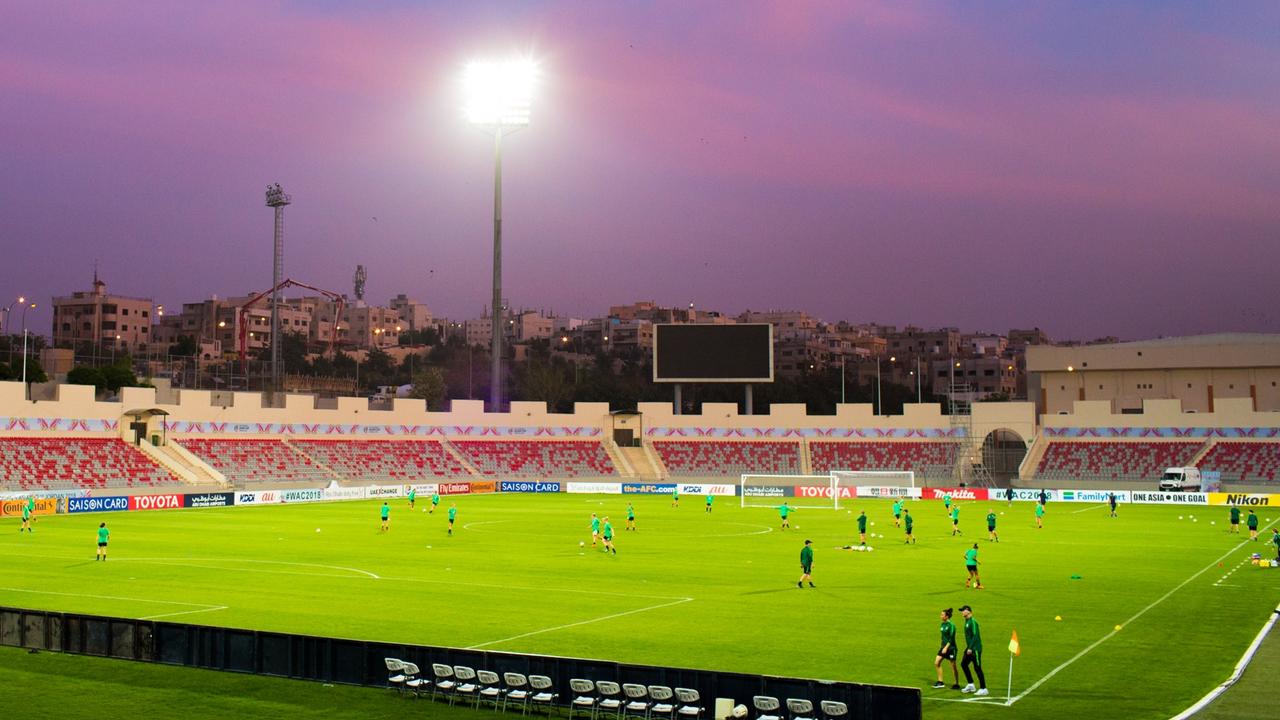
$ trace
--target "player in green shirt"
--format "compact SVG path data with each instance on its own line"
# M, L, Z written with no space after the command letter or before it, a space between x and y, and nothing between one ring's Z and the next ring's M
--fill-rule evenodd
M1037 527L1039 529L1043 528L1043 519L1045 512L1045 507L1043 503L1037 503L1035 506L1035 512Z
M892 511L895 523L895 527L900 527L900 518L904 502L896 499L892 506Z
M781 521L781 529L785 530L790 528L789 519L789 514L795 510L789 507L788 503L784 501L782 505L777 508L779 512Z
M866 538L867 518L865 511L861 511L857 519L858 530L860 537L860 543L862 546L866 546Z
M30 517L32 525L35 521L35 498L34 495L28 497L26 508L27 513ZM29 532L33 530L29 527L28 527Z
M457 513L456 503L452 503L448 511L448 535L451 537Z
M707 494L705 498L705 512L708 513L712 512L713 495Z
M967 550L965 554L965 563L968 576L965 583L966 588L970 587L971 581L975 589L984 589L980 581L978 567L978 544L974 543L971 549Z
M381 508L381 532L387 532L389 529L389 518L390 508L388 503L384 501L384 503Z
M410 485L407 495L411 509L413 509L415 504L416 496L416 492L414 488Z
M604 521L602 539L603 537L603 549L606 553L611 551L616 556L616 549L613 545L613 529L608 517L609 516L605 516Z
M592 535L592 547L596 547L599 538L601 526L601 522L595 513L592 513L591 518L590 527Z
M940 648L935 658L935 667L937 674L937 681L931 686L936 689L944 688L942 663L946 660L950 662L953 676L953 681L952 689L960 689L958 678L959 674L956 662L957 651L956 646L956 627L951 621L953 613L952 607L940 611Z
M671 507L675 508L679 507L679 486L673 486Z
M433 514L436 507L440 501L440 497L438 493L433 493L431 500L431 507L428 514Z
M629 502L626 509L627 519L625 530L636 531L634 510L633 508L633 504Z
M1247 517L1247 526L1250 532L1250 539L1257 542L1258 536L1258 518L1253 509L1251 508Z
M913 533L913 517L909 514L909 510L904 508L903 512L904 518L906 539L904 544L908 544L915 543L915 539Z
M951 508L950 516L953 526L952 536L962 534L958 526L959 509L958 504Z
M987 688L981 662L982 650L982 643L978 624L972 613L970 606L966 605L960 608L962 614L965 619L964 628L966 647L961 665L967 680L967 684L961 691L965 693L973 692L977 696L985 696L989 694ZM971 664L976 671L979 686L975 689L970 669Z
M1274 527L1272 528L1273 534L1271 540L1272 544L1275 546L1277 553L1277 560L1280 560L1280 528Z
M1230 509L1230 525L1229 532L1239 534L1240 514L1240 510L1238 506L1232 506Z
M949 514L951 508L952 502L952 497L949 491L944 494L943 499L944 503L944 507Z
M24 504L22 507L22 523L20 527L20 533L24 530L31 532L33 531L30 524L31 512L31 508L29 504Z
M998 542L998 535L996 528L997 518L993 510L990 510L986 517L989 534L989 541Z
M101 523L97 532L97 553L95 560L107 561L107 548L109 536L109 531L106 527L105 522Z
M804 545L800 553L800 561L802 569L802 575L800 579L797 583L797 587L803 588L804 581L808 581L810 587L815 587L811 579L811 574L813 562L813 551L811 547L812 540L805 540Z

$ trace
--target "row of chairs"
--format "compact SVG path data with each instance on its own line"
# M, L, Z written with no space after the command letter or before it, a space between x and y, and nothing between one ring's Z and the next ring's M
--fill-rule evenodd
M633 717L648 720L663 718L667 720L699 720L704 708L699 705L701 699L698 690L686 688L673 688L666 686L629 683L620 684L612 681L593 681L586 679L570 679L570 687L573 697L569 705L569 720L573 717L575 710L581 710L593 720L609 714L617 720Z
M484 702L505 713L509 706L522 708L522 715L539 706L553 707L558 696L553 690L553 681L547 676L506 672L501 677L495 672L463 666L454 666L438 663L432 664L432 678L425 677L417 664L393 658L385 658L388 687L396 689L403 694L410 693L416 698L428 695L434 700L439 697L446 698L451 706L457 700L470 701L478 708Z
M755 720L820 720L814 713L814 705L812 701L806 699L786 698L785 703L788 715L784 716L780 713L782 705L778 698L769 696L753 696L753 705L757 714ZM843 702L823 700L818 704L823 717L821 720L846 720L848 713L847 704Z

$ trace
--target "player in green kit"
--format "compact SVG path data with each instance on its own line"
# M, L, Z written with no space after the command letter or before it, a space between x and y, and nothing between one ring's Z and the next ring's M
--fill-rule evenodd
M950 516L953 526L952 536L962 534L958 526L959 509L958 504L951 508Z
M448 535L451 537L457 513L456 503L452 503L448 511Z
M603 535L603 549L606 553L611 551L616 556L616 549L613 544L613 529L608 517L609 516L604 516Z
M900 518L904 502L896 499L892 506L892 511L894 519L895 527L900 527Z
M390 508L388 503L385 500L381 508L381 532L387 532L389 529L389 518Z
M431 500L431 507L428 514L433 514L436 508L440 501L440 497L438 493L433 493Z
M22 505L22 523L20 527L20 532L25 530L29 532L33 532L30 523L32 509L29 503Z
M636 531L634 510L633 508L633 504L629 502L626 510L627 516L627 520L625 530Z
M1043 519L1045 512L1045 507L1043 503L1037 503L1035 506L1035 514L1037 526L1037 529L1043 529Z
M107 561L107 549L109 537L109 531L106 526L105 522L101 523L97 532L97 553L95 560Z
M1229 532L1237 534L1239 533L1240 516L1240 511L1239 507L1233 505L1230 509L1230 525Z
M997 542L999 541L998 534L996 530L996 526L997 518L993 510L990 510L986 517L989 534L989 541Z
M913 517L909 514L909 510L904 508L903 515L904 515L905 531L906 539L904 544L911 544L916 542L913 534Z
M805 540L804 545L800 553L800 561L802 569L802 575L800 579L797 583L797 587L802 588L805 581L808 581L811 588L815 587L811 579L811 573L813 562L813 551L811 547L812 540Z
M1258 518L1253 509L1251 508L1247 517L1247 524L1250 534L1250 539L1257 542L1258 536Z
M937 681L931 686L936 689L945 688L942 665L945 660L950 662L953 673L953 681L952 689L961 689L958 680L959 673L956 663L957 652L956 647L956 629L951 620L953 613L952 607L940 611L940 648L935 658L935 667L937 674Z
M679 489L678 485L673 487L671 507L675 508L679 508Z
M705 512L708 513L712 512L713 495L707 494L705 498Z
M1273 534L1271 540L1272 544L1275 546L1277 554L1277 560L1280 561L1280 528L1272 527Z
M965 693L973 693L977 696L985 696L989 694L986 686L985 677L981 664L982 644L978 622L974 619L970 606L966 605L960 608L962 614L965 619L964 628L966 647L961 665L967 680L967 684L961 691ZM973 666L977 674L979 687L975 689L969 667Z
M591 518L590 527L592 535L592 547L596 547L599 538L601 526L601 522L595 513L592 513Z
M867 518L865 511L861 511L857 519L858 530L860 537L860 542L861 546L866 546L866 536Z
M979 576L978 563L978 544L974 543L971 549L967 550L965 554L965 563L968 576L965 582L965 587L969 589L971 581L975 589L983 589Z
M943 499L944 503L944 507L949 515L952 503L952 497L949 491L944 494Z
M795 510L789 507L788 503L784 501L782 505L777 508L779 512L781 521L781 529L785 530L790 528L789 519L789 514Z
M30 517L31 523L34 524L35 520L35 497L33 495L28 497L26 508L26 512ZM31 532L32 528L28 528L29 532Z
M416 496L416 492L414 488L410 485L407 495L411 509L413 509L415 504Z

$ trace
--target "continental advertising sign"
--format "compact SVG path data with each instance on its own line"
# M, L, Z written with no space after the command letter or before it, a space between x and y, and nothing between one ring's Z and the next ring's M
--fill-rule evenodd
M1228 493L1214 492L1208 494L1209 505L1228 505L1270 507L1280 507L1280 494L1244 493Z
M470 481L470 493L492 493L497 492L497 481L491 480Z
M26 498L4 500L0 505L0 516L21 516L24 508L28 502ZM44 498L35 500L35 504L32 515L49 515L57 512L58 504L58 498Z

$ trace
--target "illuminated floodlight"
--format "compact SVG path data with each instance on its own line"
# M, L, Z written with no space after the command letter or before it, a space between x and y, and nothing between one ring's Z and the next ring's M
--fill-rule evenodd
M531 101L537 78L537 66L528 58L516 58L503 61L489 62L474 62L467 65L464 74L464 83L466 92L465 117L471 124L493 126L525 126L529 124Z

